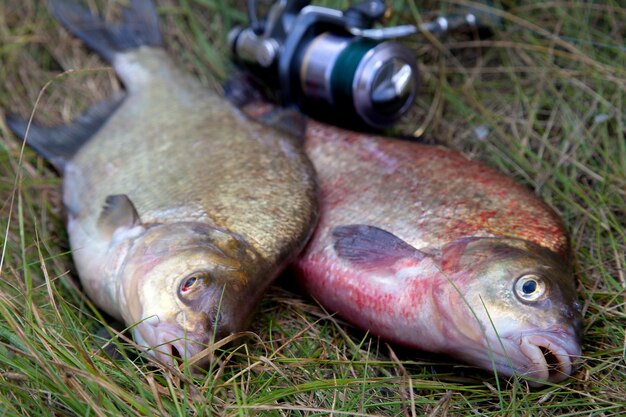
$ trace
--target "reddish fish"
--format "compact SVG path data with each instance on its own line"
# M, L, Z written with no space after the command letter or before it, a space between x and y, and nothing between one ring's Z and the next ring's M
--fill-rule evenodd
M421 350L446 354L505 376L522 375L535 385L564 380L575 370L574 364L581 352L581 316L572 271L568 238L560 218L530 191L499 172L450 149L346 131L310 120L305 128L306 151L316 168L321 191L321 217L313 237L295 266L303 287L326 308L337 313L356 325L390 341ZM246 111L256 117L268 110L258 105L249 105Z
M506 376L523 375L536 384L561 381L573 373L575 360L581 353L581 317L570 260L568 239L560 218L530 191L502 174L453 150L347 131L310 121L306 130L306 151L316 167L322 192L321 218L312 240L295 266L303 286L318 301L356 325L388 340L417 349L447 354Z

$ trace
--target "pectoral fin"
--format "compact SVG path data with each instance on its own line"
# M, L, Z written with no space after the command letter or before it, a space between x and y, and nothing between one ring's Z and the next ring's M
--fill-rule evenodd
M141 223L139 216L132 202L127 195L123 194L117 195L108 195L98 221L98 226L101 236L105 239L110 240L116 230L123 228L129 229Z
M335 252L339 258L343 259L360 268L372 270L389 268L400 260L407 259L419 261L428 256L400 238L380 228L374 226L358 225L348 225L335 227L332 231Z

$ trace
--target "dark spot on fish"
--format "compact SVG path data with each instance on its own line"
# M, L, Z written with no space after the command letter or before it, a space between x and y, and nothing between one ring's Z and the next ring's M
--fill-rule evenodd
M537 287L537 282L535 281L529 281L525 283L524 283L522 287L522 291L526 294L528 295L533 293L536 291Z
M195 274L190 277L186 279L186 280L181 287L181 293L185 293L192 289L192 287L198 282L198 278Z

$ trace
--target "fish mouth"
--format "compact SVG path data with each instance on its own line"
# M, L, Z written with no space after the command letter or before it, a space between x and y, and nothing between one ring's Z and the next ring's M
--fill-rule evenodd
M144 320L136 325L133 329L134 338L137 345L160 362L168 365L177 366L192 358L194 358L194 366L204 367L208 360L208 356L200 359L196 361L194 357L205 349L208 345L201 341L208 338L206 334L199 338L195 333L186 331L176 324L161 321L156 317L152 317Z
M529 334L521 337L519 344L519 350L525 357L527 361L526 369L521 369L521 373L528 378L531 384L536 380L540 386L544 381L556 383L564 380L570 376L577 368L577 360L580 358L581 352L580 344L567 334L558 335L558 334L547 335L541 334Z
M576 371L581 354L581 348L580 339L577 334L566 329L553 329L548 330L524 332L515 334L502 334L498 337L489 338L488 346L477 347L473 349L467 349L462 352L462 357L469 362L478 364L485 369L493 369L501 376L506 377L519 376L525 379L530 387L537 387L550 383L557 383L566 379Z
M570 332L565 329L528 332L514 335L502 335L498 338L490 341L490 353L487 358L484 352L474 351L474 357L483 356L479 361L487 369L495 368L500 375L508 377L515 375L523 377L531 387L536 387L549 383L557 383L566 379L574 373L577 368L581 353L580 341L575 332Z

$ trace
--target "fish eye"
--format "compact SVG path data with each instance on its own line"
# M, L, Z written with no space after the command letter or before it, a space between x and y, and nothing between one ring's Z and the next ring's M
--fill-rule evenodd
M516 296L522 301L534 302L540 299L546 292L546 286L544 280L539 276L532 274L528 274L520 276L516 281L514 288Z
M207 274L200 272L195 272L182 279L179 289L181 295L187 294L196 287Z

